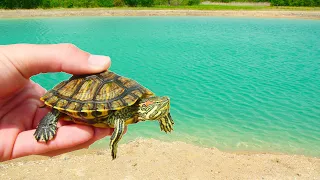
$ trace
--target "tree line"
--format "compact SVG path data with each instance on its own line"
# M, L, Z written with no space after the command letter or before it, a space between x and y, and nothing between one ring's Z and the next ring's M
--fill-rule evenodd
M320 0L271 0L271 5L276 6L303 6L316 7L320 7Z
M200 0L0 0L0 8L15 9L21 9L44 8L56 8L60 7L64 8L83 7L89 8L92 7L117 7L126 6L135 7L139 6L146 7L150 7L156 5L196 5L200 4Z
M211 0L209 1L216 2L227 2L225 3L234 2L270 2L271 6L303 6L316 7L320 7L320 0Z
M56 8L60 7L64 8L83 7L119 7L124 6L135 7L140 6L145 7L149 7L157 5L167 5L176 6L199 5L202 0L0 0L0 8L15 9L21 9L44 8ZM209 0L216 2L230 2L234 1L239 2L270 2L272 6L320 6L320 0Z

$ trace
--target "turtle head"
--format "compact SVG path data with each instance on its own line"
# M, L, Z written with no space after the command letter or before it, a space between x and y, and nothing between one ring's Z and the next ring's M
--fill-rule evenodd
M169 97L165 96L162 97L156 96L155 97L151 97L142 99L139 103L139 109L138 111L139 115L139 119L144 120L158 120L162 117L166 116L169 112L170 106L170 101Z

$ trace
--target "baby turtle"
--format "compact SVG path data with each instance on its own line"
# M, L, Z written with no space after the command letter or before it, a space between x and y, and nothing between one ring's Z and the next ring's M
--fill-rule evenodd
M115 129L110 139L110 144L112 159L116 159L117 150L117 146L124 133L125 126L142 121L149 120L158 120L159 122L161 131L170 132L173 130L173 121L170 114L170 102L169 97L163 96L164 97L157 96L152 92L135 81L131 79L118 75L110 71L105 71L97 74L81 75L74 75L68 80L60 83L43 95L40 99L44 102L46 106L51 107L52 110L45 115L38 125L34 135L36 140L42 142L47 142L55 137L57 129L57 123L59 118L77 123L98 127L106 128L110 127Z

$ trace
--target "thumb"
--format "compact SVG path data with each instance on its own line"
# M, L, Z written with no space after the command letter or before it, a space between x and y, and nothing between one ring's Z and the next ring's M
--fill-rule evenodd
M24 87L28 83L31 76L44 72L64 72L72 74L87 74L100 72L109 68L111 62L109 57L93 55L83 51L71 44L36 45L26 44L14 44L16 45L0 46L0 80L1 84L0 91L0 98L5 97Z
M20 73L23 77L27 79L36 74L43 72L64 72L72 74L76 74L97 73L107 69L110 65L110 58L106 56L91 55L88 53L81 50L75 46L71 44L63 44L43 45L21 44L16 44L14 45L4 46L0 46L0 54L2 50L2 52L7 58L10 62Z

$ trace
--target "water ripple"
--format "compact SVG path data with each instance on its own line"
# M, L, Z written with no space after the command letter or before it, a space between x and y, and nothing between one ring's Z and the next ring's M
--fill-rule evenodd
M87 51L97 54L105 54L110 56L113 61L111 69L121 74L135 79L159 95L170 95L172 102L172 115L176 122L175 132L168 136L160 132L157 123L152 122L130 127L128 132L129 136L125 136L124 141L140 137L151 137L166 140L180 140L206 146L214 146L227 150L243 150L276 151L320 156L320 152L314 149L320 149L320 70L320 25L319 21L246 19L189 17L134 17L94 18L77 18L0 20L0 32L1 44L20 43L47 43L70 42ZM48 89L69 75L61 74L44 74L31 78Z

